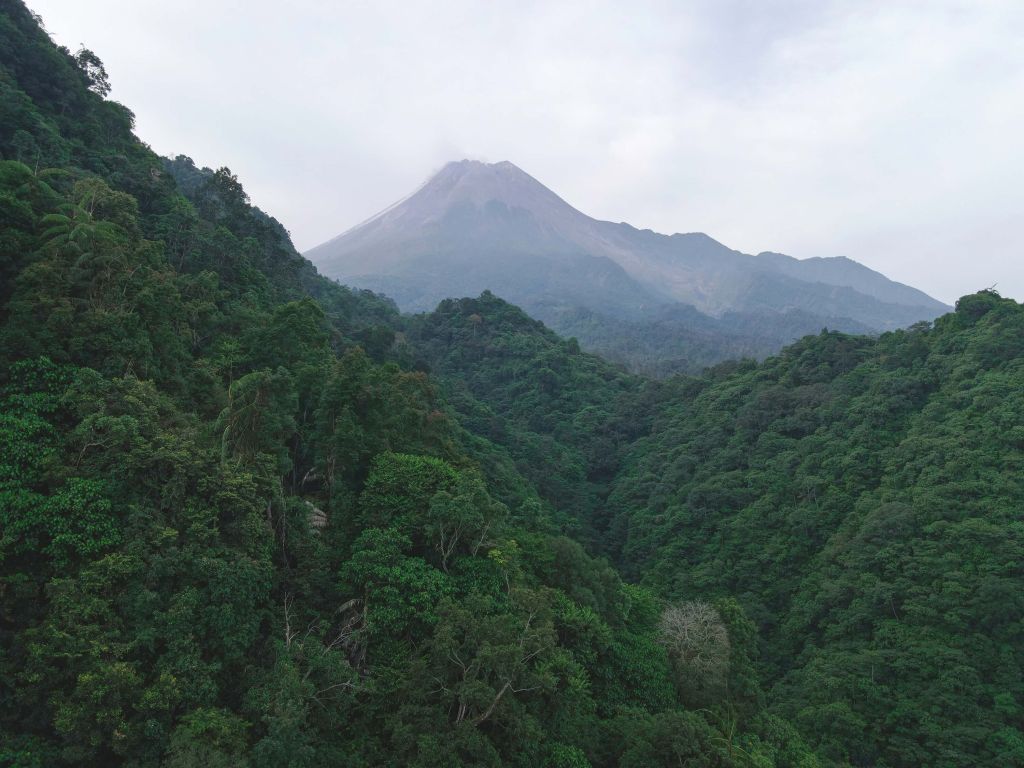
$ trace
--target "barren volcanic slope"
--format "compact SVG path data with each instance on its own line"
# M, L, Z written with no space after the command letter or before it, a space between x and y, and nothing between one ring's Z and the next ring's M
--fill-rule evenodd
M659 372L696 368L731 356L768 354L797 337L826 327L859 332L883 331L936 317L950 307L846 258L796 259L777 253L742 254L701 233L668 235L587 217L509 161L492 164L465 160L448 164L412 195L306 254L326 274L345 283L385 292L407 311L430 310L443 298L477 294L487 289L523 307L561 332L577 336L584 345L638 368Z

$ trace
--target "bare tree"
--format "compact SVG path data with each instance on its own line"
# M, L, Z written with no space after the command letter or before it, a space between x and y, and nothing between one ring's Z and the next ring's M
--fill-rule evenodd
M716 688L725 683L729 668L730 644L727 630L717 610L707 602L691 601L668 606L664 611L660 623L661 641L666 646L680 676L680 682L687 687L693 686L700 689Z

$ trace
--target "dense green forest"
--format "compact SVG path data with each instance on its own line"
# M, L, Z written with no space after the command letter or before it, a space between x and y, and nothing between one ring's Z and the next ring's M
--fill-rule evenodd
M104 98L109 84L96 55L57 49L23 5L5 1L0 19L0 196L3 323L0 338L0 765L318 766L323 765L815 765L816 760L793 729L762 707L753 669L750 626L732 600L713 608L707 650L723 663L712 675L724 687L697 707L685 628L665 634L661 600L646 588L624 584L612 567L571 538L606 496L614 469L589 442L591 429L612 429L611 442L627 438L628 398L643 385L534 326L516 342L521 315L492 298L480 310L497 324L489 338L510 348L461 387L434 379L429 369L452 373L488 354L467 339L480 324L458 306L416 323L400 317L386 299L329 283L296 253L281 225L252 206L232 173L198 168L185 157L163 161L133 137L130 111ZM550 451L562 457L555 473L544 468Z
M114 101L99 57L58 48L20 1L0 0L0 766L552 766L1024 766L1023 601L1024 308L989 292L968 297L937 323L872 339L832 333L807 338L764 363L729 363L698 376L647 381L589 354L493 295L446 301L430 314L403 317L387 298L327 281L294 250L284 226L252 205L233 173L157 156L133 135L133 115Z
M613 492L614 520L607 539L621 545L620 559L629 574L668 598L732 596L741 602L763 638L763 668L774 708L798 726L827 759L859 765L1007 766L1024 764L1024 516L1024 307L988 291L960 299L955 312L925 325L871 339L830 332L804 339L763 364L729 365L701 379L676 381L677 393L660 413L656 429L633 448Z

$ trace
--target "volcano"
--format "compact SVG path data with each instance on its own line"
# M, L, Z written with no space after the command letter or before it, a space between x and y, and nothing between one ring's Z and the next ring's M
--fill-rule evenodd
M664 234L588 217L513 163L463 160L449 163L406 198L305 254L323 273L344 283L386 293L405 311L428 311L444 298L477 295L486 289L519 306L563 333L574 333L585 346L608 353L611 337L643 336L648 325L674 349L664 356L673 359L698 337L703 348L701 364L744 353L762 357L798 336L826 327L860 333L881 332L932 319L951 308L925 294L844 257L799 260L779 253L744 254L702 233ZM644 355L660 357L655 348Z

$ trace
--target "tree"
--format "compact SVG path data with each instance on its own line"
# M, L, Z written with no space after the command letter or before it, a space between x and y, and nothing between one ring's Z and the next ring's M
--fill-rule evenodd
M223 455L227 458L235 458L245 463L252 462L262 455L275 459L278 476L283 475L291 466L287 442L295 430L294 414L297 402L290 375L283 369L272 371L265 369L250 373L235 381L229 389L229 403L221 415Z
M230 711L215 709L201 708L185 715L171 736L166 764L167 768L247 768L249 762L246 757L248 747L246 734L249 724Z
M111 87L107 73L103 64L97 55L87 48L83 47L76 52L74 59L86 79L89 90L105 98L109 94Z
M440 558L440 566L448 573L450 560L461 551L475 557L484 548L488 548L496 541L500 531L500 526L507 514L506 507L490 498L482 479L467 472L459 473L453 488L440 490L431 498L427 514L426 535Z
M469 723L478 726L498 714L503 701L539 694L554 687L557 682L550 660L556 653L557 642L547 605L542 594L524 590L513 592L511 610L505 609L484 595L472 594L457 603L449 600L440 609L441 616L432 643L432 658L440 684L440 693L454 725Z
M666 607L660 621L661 636L675 667L679 686L689 699L704 697L722 687L726 682L729 668L730 646L728 634L720 616L714 606L702 601L689 601Z

